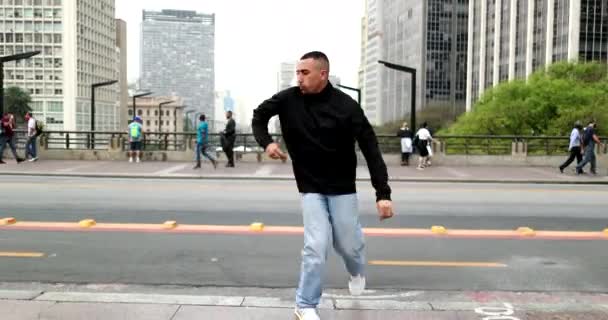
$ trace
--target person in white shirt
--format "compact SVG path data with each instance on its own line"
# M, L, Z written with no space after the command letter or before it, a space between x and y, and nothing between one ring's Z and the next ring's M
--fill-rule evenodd
M29 111L25 116L25 119L27 123L27 131L26 154L26 159L28 156L32 157L28 160L31 162L37 161L38 159L37 155L36 142L37 139L36 120Z
M576 121L573 129L570 136L570 140L569 147L570 155L568 159L561 165L559 167L560 172L563 173L565 168L567 168L576 158L577 162L577 165L580 164L583 158L582 147L581 149L582 143L582 137L581 132L583 128L580 121Z
M430 152L432 152L430 148L430 144L432 140L432 137L429 130L427 129L428 125L425 121L421 127L416 134L417 147L420 155L419 160L419 164L417 168L419 170L424 170L425 167L430 165Z

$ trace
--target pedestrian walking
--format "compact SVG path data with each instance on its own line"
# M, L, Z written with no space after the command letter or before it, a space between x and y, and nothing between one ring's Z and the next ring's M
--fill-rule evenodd
M233 151L236 138L236 124L232 117L233 117L232 111L226 111L226 117L227 121L225 129L221 134L221 142L222 148L228 160L226 166L227 167L235 167L234 160L234 151Z
M595 149L596 145L602 145L602 144L599 138L596 134L596 130L597 128L595 120L591 120L587 126L583 135L583 143L584 153L583 160L577 165L576 169L576 173L580 175L584 173L583 169L586 164L590 163L590 171L593 175L597 174L596 161Z
M28 111L25 116L25 120L27 124L27 138L25 148L25 158L31 157L29 159L30 162L34 162L38 160L37 151L37 129L36 120L34 116Z
M1 134L0 137L0 164L6 164L2 159L6 145L8 145L11 150L14 158L18 164L24 161L24 159L18 156L16 148L14 133L16 126L16 121L14 115L11 113L5 113L0 121Z
M330 66L327 56L321 52L315 51L306 54L299 60L296 71L298 86L281 91L262 103L254 112L252 123L253 131L256 140L270 158L285 160L287 155L268 133L268 122L274 116L278 114L287 151L292 161L292 165L301 199L304 228L304 247L302 251L300 278L296 294L295 316L300 320L318 320L317 306L322 295L323 279L328 251L331 245L342 258L350 276L348 284L351 295L361 295L365 287L365 245L360 221L355 181L357 159L355 148L356 141L367 162L371 176L372 184L376 191L376 204L380 219L391 218L393 214L387 170L373 129L358 103L349 96L334 88L328 81Z
M196 164L193 169L201 169L201 153L205 157L210 160L215 170L217 167L217 162L214 157L210 154L208 152L209 135L208 124L206 121L206 117L203 113L199 117L199 124L197 128L197 137L196 160Z
M424 170L424 168L431 165L430 158L432 154L432 150L430 144L432 140L432 137L429 130L427 129L428 125L425 121L421 127L416 134L414 139L416 142L416 146L419 152L419 163L417 169L420 170Z
M400 140L401 150L401 166L409 166L409 159L413 150L412 138L413 134L411 129L409 127L407 122L404 122L401 127L397 133L397 136L401 138Z
M581 136L582 126L580 121L576 121L570 135L569 150L570 154L567 160L559 166L560 173L564 173L564 169L568 167L576 158L577 161L577 165L581 163L583 157L581 148L582 144L582 134Z
M129 158L129 162L131 163L135 162L139 163L141 158L141 154L143 149L143 119L139 116L135 116L133 121L129 125L129 131L128 133L130 145Z

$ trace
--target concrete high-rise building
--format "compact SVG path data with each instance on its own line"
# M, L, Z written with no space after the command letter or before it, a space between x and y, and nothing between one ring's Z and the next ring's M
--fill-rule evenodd
M377 63L379 59L417 69L416 95L417 109L432 107L438 108L448 117L453 117L464 111L465 102L468 18L468 0L429 0L425 1L413 0L394 1L390 0L368 0L366 10L367 29L365 59L364 107L371 122L377 125L402 119L409 115L411 108L411 78L409 74L387 68Z
M118 62L116 50L115 0L13 0L0 2L0 55L4 56L32 51L41 51L41 54L29 59L5 64L5 86L17 86L30 92L33 101L32 107L38 119L45 121L48 130L90 130L90 106L91 84L113 80L117 80ZM96 130L103 131L117 130L119 128L118 95L117 85L96 89Z
M152 91L156 95L176 95L182 97L186 106L204 113L211 118L215 112L215 14L201 14L194 11L164 10L160 12L144 10L141 32L140 89Z
M127 113L128 110L129 94L127 71L127 26L125 21L116 18L116 43L118 59L118 74L117 80L119 80L118 87L119 102L120 128L126 128L130 120Z
M361 91L361 100L362 108L366 111L365 104L365 78L367 43L367 15L361 18L361 43L360 62L360 66L358 76L358 87ZM367 0L365 0L365 8L367 8Z
M380 125L384 122L382 116L382 98L380 95L380 82L381 70L377 60L382 60L381 52L382 30L382 15L380 11L383 0L366 0L366 27L365 41L362 42L365 47L363 58L365 59L364 64L364 78L363 95L364 99L362 104L366 115L372 125Z
M277 76L277 90L280 91L284 90L293 86L294 84L296 73L296 68L297 62L282 62L280 66Z
M468 62L467 111L485 90L505 81L526 78L535 71L558 61L597 61L606 62L608 58L608 2L604 0L498 0L494 1L470 0L469 7L469 32L470 36Z

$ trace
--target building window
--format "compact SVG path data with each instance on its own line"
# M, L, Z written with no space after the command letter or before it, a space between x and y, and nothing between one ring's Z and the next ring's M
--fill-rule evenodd
M142 109L138 109L137 112L138 115L141 116L143 115L143 110Z
M129 116L133 116L133 112L130 108L128 111L128 114Z

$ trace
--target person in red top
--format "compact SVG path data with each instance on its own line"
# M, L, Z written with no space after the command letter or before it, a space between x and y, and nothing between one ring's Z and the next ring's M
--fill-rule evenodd
M11 113L5 113L0 122L0 125L2 129L2 133L0 137L0 164L6 164L2 159L4 152L4 147L8 144L12 152L14 157L18 163L25 161L23 158L18 157L16 149L15 141L14 136L14 131L16 127L16 123L14 115Z

